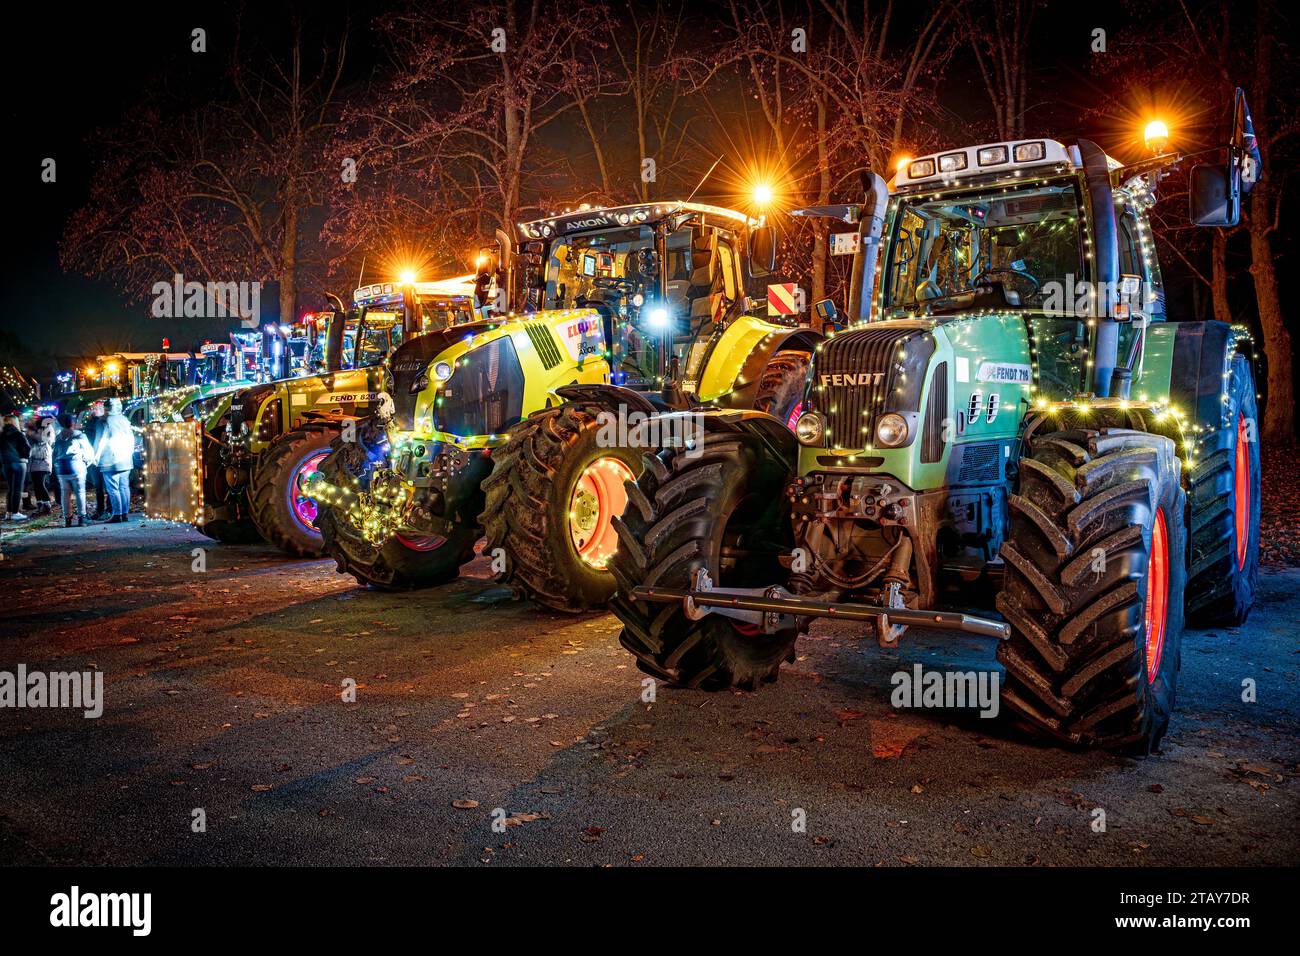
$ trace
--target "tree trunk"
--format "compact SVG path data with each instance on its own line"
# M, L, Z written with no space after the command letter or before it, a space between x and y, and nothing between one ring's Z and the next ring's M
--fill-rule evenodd
M818 191L817 205L829 204L830 177L829 162L826 143L827 131L827 107L825 97L819 97L817 107L817 139ZM825 297L828 256L828 225L822 218L814 221L813 267L812 286L812 304Z
M288 189L285 195L284 226L281 242L281 261L279 291L279 320L281 324L290 323L296 321L298 215L297 198L294 190Z
M1262 181L1256 185L1251 198L1253 206L1249 227L1252 262L1250 269L1253 281L1264 350L1268 360L1267 383L1267 401L1265 407L1263 437L1270 442L1289 443L1294 440L1294 409L1291 335L1285 325L1279 297L1276 269L1268 233L1271 222L1270 185Z
M1213 315L1214 319L1231 324L1232 317L1228 302L1227 289L1227 231L1217 228L1213 233L1212 242L1212 273L1211 277L1212 289Z

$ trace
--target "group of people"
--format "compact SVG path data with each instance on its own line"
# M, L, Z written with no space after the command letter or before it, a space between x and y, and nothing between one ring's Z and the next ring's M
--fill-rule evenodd
M127 522L130 509L130 477L134 462L134 431L123 413L120 399L115 398L93 405L83 431L69 412L58 416L57 425L53 417L36 417L24 428L16 415L5 415L0 433L0 454L7 491L7 520L22 521L30 517L22 510L24 492L30 480L36 516L51 514L55 502L62 508L65 527L84 526L89 519L118 523ZM94 490L97 510L92 517L87 514L87 487Z

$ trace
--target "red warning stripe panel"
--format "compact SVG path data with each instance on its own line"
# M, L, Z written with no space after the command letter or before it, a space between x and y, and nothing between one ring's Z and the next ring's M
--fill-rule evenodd
M796 283L769 284L767 298L769 315L795 315L798 311L796 304Z

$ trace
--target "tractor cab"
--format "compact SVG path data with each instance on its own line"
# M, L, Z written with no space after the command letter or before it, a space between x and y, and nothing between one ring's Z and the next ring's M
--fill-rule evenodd
M752 309L751 280L769 273L773 265L756 262L749 251L755 235L771 231L760 221L726 208L683 202L586 208L519 225L519 259L524 311L594 308L600 314L611 353L612 383L641 391L678 388L696 391L712 345L729 322Z
M474 276L466 275L443 280L379 283L360 287L354 291L353 302L358 309L364 308L371 317L385 316L390 325L399 325L407 336L429 332L437 332L480 319L474 306Z

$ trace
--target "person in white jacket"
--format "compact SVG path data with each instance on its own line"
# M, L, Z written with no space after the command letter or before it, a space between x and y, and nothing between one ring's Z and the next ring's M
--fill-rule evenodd
M121 399L113 398L108 401L108 414L95 449L97 466L104 479L112 515L108 523L125 523L130 509L130 473L133 467L134 433L129 421L122 412Z
M86 477L88 469L95 461L95 451L85 434L75 427L75 420L71 414L65 413L58 418L63 429L58 433L53 446L52 455L54 472L62 486L65 527L72 527L74 512L78 528L86 524Z

